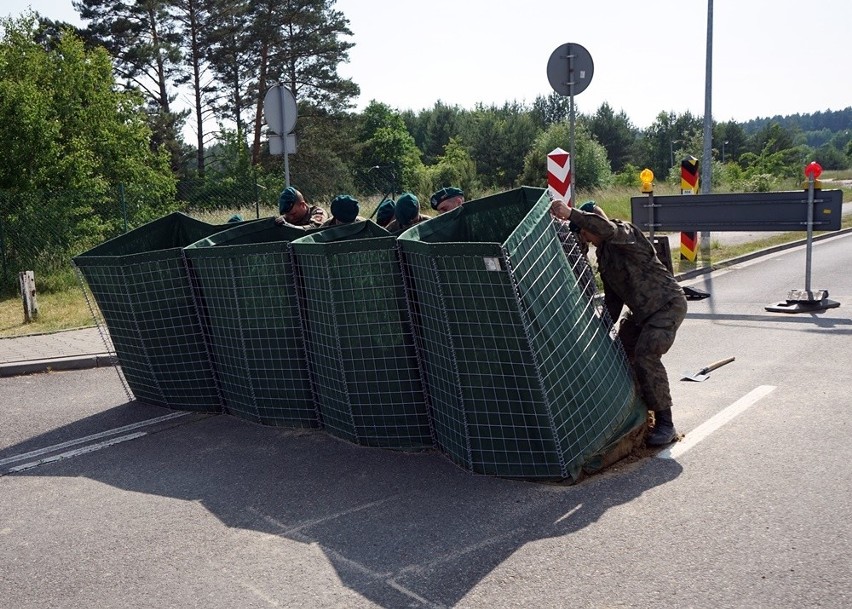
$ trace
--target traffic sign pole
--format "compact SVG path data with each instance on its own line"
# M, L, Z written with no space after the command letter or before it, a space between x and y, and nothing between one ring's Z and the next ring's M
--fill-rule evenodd
M574 96L585 90L592 78L594 71L594 65L590 54L583 46L575 43L565 43L554 50L549 58L547 66L547 74L550 85L558 94L569 96L570 179L570 195L569 200L573 201L575 193L575 111Z

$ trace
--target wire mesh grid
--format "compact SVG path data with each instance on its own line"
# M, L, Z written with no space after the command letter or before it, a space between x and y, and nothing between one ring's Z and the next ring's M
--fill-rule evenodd
M215 412L221 411L221 400L206 343L201 329L192 289L180 248L222 229L175 212L106 242L74 258L74 262L86 280L105 322L127 385L137 399L174 409Z
M285 240L269 242L258 245L227 245L227 236L230 230L218 235L220 245L197 249L191 246L183 250L196 293L203 328L215 367L226 411L238 417L267 425L298 427L319 427L319 421L307 370L304 343L289 251Z
M118 358L107 324L101 311L83 273L77 265L72 263L73 268L85 300L105 347L105 351L109 354L113 363L113 367L117 374L121 384L129 400L132 400L134 396L129 386L122 367L118 365Z
M388 232L371 222L326 230L293 242L292 246L304 324L309 365L324 427L330 433L358 444L400 449L431 447L433 443L425 394L416 353L395 240Z
M190 285L179 248L149 260L134 256L84 261L79 258L75 260L87 281L105 321L126 381L135 397L149 403L179 410L220 411L221 405L209 356L199 323Z
M411 308L432 407L433 423L439 447L455 462L478 473L527 478L576 478L583 466L630 429L636 398L622 352L609 333L609 324L587 293L589 274L581 265L573 270L546 208L550 205L540 189L520 189L466 204L461 209L403 234L400 239L403 261L412 281ZM585 258L571 255L577 265ZM576 276L584 280L582 290Z

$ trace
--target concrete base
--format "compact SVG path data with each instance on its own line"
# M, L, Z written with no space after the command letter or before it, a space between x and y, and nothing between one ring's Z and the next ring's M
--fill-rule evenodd
M816 301L792 301L790 300L772 305L765 306L766 311L774 312L793 313L803 313L814 312L839 307L841 303L827 299L823 299Z

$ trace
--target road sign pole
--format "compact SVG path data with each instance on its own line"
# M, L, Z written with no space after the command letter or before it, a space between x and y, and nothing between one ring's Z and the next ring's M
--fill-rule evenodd
M581 45L574 43L565 43L554 50L549 58L547 66L547 76L552 88L558 93L569 97L569 136L570 140L569 165L570 171L569 200L574 202L576 177L575 164L575 109L574 96L584 91L590 82L594 72L594 64L588 51Z

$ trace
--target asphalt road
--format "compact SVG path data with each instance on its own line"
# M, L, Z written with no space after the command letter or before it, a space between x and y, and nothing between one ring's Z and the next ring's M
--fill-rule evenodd
M693 301L674 348L666 357L675 400L675 422L686 439L656 457L624 462L575 486L519 482L466 474L435 452L411 454L357 447L318 432L271 429L228 417L176 413L127 400L114 369L100 369L0 379L0 606L18 609L66 607L201 607L205 608L328 607L847 607L852 605L852 507L849 372L852 367L852 236L844 235L814 244L812 288L826 288L841 307L814 314L767 313L764 307L805 286L804 248L781 252L688 282L713 294L709 300ZM734 355L737 359L700 383L678 381L682 373Z

